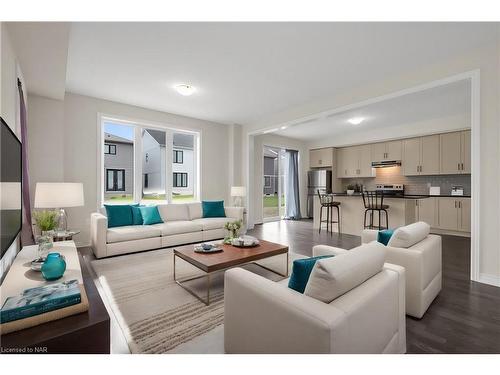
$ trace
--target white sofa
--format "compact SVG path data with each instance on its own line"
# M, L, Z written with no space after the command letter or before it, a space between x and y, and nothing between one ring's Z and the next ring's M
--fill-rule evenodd
M223 227L227 221L243 220L243 207L224 207L226 217L214 218L203 218L201 202L179 204L161 204L157 206L163 223L150 225L136 225L108 228L105 208L98 213L91 213L91 242L93 251L96 257L100 258L117 255L184 244L224 238L226 232Z
M342 260L337 268L340 277L334 281L338 294L343 293L328 304L306 294L319 263L315 265L304 294L287 287L288 279L278 282L274 282L239 267L225 272L225 318L224 322L225 352L231 353L406 353L405 289L405 272L403 267L384 263L385 255L383 251L374 275L346 292L344 288L365 270L352 264L349 257L349 251L322 245L313 247L313 256L335 254L335 261Z
M399 265L406 269L406 314L419 318L423 316L432 302L440 292L442 287L442 245L441 236L429 234L430 228L428 224L424 222L418 222L396 229L386 247L386 262ZM377 240L378 234L378 230L364 230L362 234L362 242L367 243Z

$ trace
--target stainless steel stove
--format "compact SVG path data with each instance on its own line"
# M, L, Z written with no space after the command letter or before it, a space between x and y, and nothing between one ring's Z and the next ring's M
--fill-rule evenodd
M377 184L375 190L377 191L381 191L386 195L404 195L404 185L402 184Z

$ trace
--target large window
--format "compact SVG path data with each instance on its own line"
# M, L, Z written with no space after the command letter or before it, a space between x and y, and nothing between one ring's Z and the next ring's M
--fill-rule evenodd
M147 204L167 202L185 202L199 199L199 189L198 185L199 175L198 167L199 163L199 133L175 131L167 127L153 126L144 126L139 123L113 119L103 117L101 121L102 135L101 154L99 160L102 170L102 199L101 203L112 204L120 204L133 202Z

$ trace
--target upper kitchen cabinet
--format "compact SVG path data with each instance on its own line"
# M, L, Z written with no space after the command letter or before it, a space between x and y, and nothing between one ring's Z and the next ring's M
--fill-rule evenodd
M340 178L363 177L374 177L373 169L371 166L371 145L362 145L358 146L346 147L338 149L337 168L337 177Z
M471 143L470 139L471 133L468 129L467 131L454 132L442 134L440 136L440 174L471 174Z
M402 156L402 143L401 139L396 141L393 141L377 143L371 145L371 162L390 161L397 161L401 160Z
M440 158L440 135L433 135L431 136L427 136L403 140L403 155L402 162L404 175L408 176L423 175L434 175L440 173L440 166L439 162Z
M310 168L333 167L333 148L324 148L318 149L310 150Z

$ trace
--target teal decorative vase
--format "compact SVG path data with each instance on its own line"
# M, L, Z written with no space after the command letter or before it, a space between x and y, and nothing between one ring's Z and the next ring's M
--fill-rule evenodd
M66 265L65 258L59 253L55 253L53 252L48 254L46 259L41 268L42 274L45 280L49 281L58 279L63 276L66 269Z

